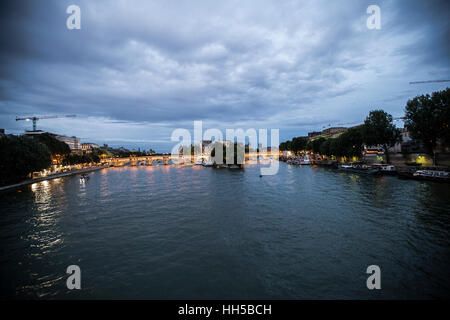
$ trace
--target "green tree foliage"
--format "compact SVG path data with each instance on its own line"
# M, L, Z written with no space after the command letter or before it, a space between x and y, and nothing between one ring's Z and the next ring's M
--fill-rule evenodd
M100 161L100 157L98 155L94 154L90 154L80 155L72 154L70 155L65 157L62 162L63 165L73 165L78 164L89 163L94 162L95 163Z
M291 147L292 142L290 140L285 142L280 143L279 148L280 151L291 151L292 149L292 145Z
M430 155L434 155L438 140L440 140L444 146L450 146L450 110L449 106L450 94L450 87L442 91L433 92L431 96L429 94L418 96L408 101L405 110L405 124L412 138L419 140L423 143L427 151Z
M330 154L328 155L332 155L338 157L339 157L343 156L343 152L340 143L337 138L330 138L329 152Z
M292 139L291 147L291 151L292 151L296 153L300 151L305 150L308 140L304 137L297 137Z
M57 139L51 135L47 133L37 135L32 138L46 145L52 155L61 155L61 156L70 154L71 151L68 145L64 142Z
M331 149L331 143L333 139L327 139L320 145L319 150L319 154L328 156L332 156Z
M340 135L340 136L336 138L336 142L339 147L338 150L339 156L352 157L360 157L362 152L363 137L362 130L361 126L356 128L350 128Z
M306 137L296 137L289 141L288 141L280 143L279 148L280 151L291 151L295 153L306 149L307 143L308 141Z
M112 156L113 154L107 151L100 148L93 148L91 152L92 157L93 156L97 156L99 157L104 154L108 156Z
M313 152L328 156L347 157L359 157L361 156L363 140L362 137L362 130L360 126L356 128L351 128L346 131L339 136L335 138L321 139L317 139L311 142L311 147Z
M219 158L215 159L216 163L220 164L220 161L223 164L233 164L241 166L245 160L245 146L241 143L235 143L228 146L228 147L224 144L220 142L215 142L211 153L211 157L216 157L216 152L219 157L217 150L221 150L219 149L222 148L222 161Z
M368 145L381 145L384 147L386 156L387 163L389 163L389 154L388 149L394 145L401 140L400 130L396 128L393 123L393 119L391 115L382 110L375 110L370 112L369 116L366 119L362 128L363 141Z
M320 138L309 141L306 146L306 149L311 151L315 153L320 153L320 146L324 143L326 139L322 137L320 137Z
M0 138L0 183L5 184L14 183L26 179L28 174L36 171L40 171L51 166L51 155L47 146L35 139L25 136L15 136L9 135Z

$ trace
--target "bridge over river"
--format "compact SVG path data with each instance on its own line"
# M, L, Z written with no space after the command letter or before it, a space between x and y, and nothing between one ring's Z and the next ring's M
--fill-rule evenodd
M185 155L159 154L151 155L136 157L110 158L103 158L100 163L115 166L122 166L126 165L137 166L142 166L160 164L192 164L204 161L207 161L211 158L207 155L202 155L198 156L192 155ZM272 157L270 152L251 152L245 154L246 160L254 160L261 159L266 160Z

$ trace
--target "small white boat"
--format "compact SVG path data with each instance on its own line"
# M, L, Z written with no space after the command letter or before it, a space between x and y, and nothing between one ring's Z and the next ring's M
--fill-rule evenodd
M343 164L339 166L339 170L356 173L369 174L379 174L380 172L380 168L366 165L364 164Z
M423 179L423 180L440 181L449 182L450 180L450 173L446 171L432 170L417 170L417 171L413 173L413 177Z
M309 158L305 158L301 160L300 160L299 164L302 165L310 165L311 163Z
M392 165L382 165L380 169L380 172L384 174L396 174L397 172L396 167Z

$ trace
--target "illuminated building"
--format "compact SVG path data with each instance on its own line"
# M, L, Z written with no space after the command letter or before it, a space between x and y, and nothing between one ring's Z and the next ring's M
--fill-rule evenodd
M81 148L84 154L85 153L91 153L93 149L98 148L99 148L99 145L98 145L94 143L83 143L81 146Z

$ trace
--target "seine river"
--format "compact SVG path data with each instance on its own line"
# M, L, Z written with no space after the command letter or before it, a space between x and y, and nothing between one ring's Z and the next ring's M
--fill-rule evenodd
M89 299L93 298L144 299L372 299L450 298L450 185L428 182L406 181L391 177L361 176L324 168L291 166L281 162L278 175L259 177L259 167L250 164L243 172L192 166L125 167L104 169L91 174L88 182L82 185L77 176L51 180L0 194L1 294L2 298ZM68 290L66 269L70 265L78 265L81 270L81 290ZM379 265L381 272L381 290L368 290L366 268L371 265Z

